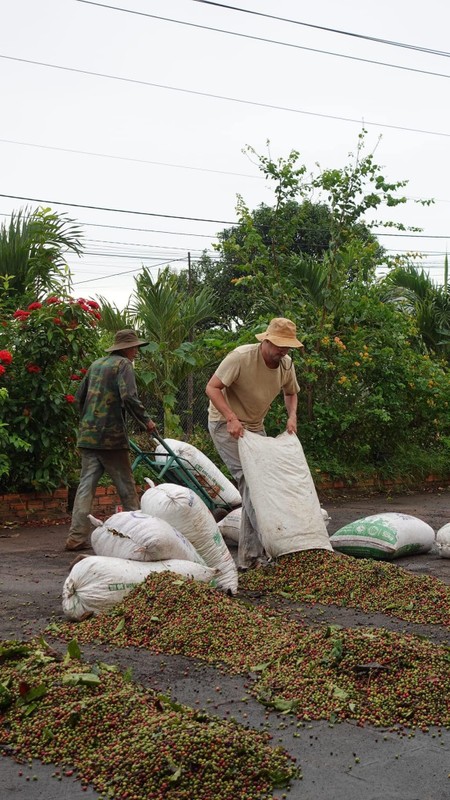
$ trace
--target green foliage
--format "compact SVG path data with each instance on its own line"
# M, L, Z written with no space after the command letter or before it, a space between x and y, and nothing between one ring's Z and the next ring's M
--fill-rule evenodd
M6 422L0 422L0 479L9 474L11 468L11 464L15 457L23 456L24 452L31 449L31 445L23 440L12 431L11 432ZM5 416L5 406L9 397L6 387L0 387L0 409L2 420ZM2 364L2 351L0 353L0 368L6 369ZM3 351L5 353L10 351Z
M0 278L3 306L13 309L20 303L27 305L34 299L40 300L48 293L65 293L70 287L70 276L64 260L64 253L68 251L80 254L81 238L80 229L71 220L46 208L41 208L32 212L27 209L12 214L8 225L4 224L0 225Z
M307 179L304 167L297 167L298 152L292 151L287 160L256 156L263 175L275 185L274 208L263 207L251 213L240 197L238 201L239 226L220 235L221 260L240 272L233 285L246 291L247 314L241 313L243 326L235 338L235 345L252 339L259 321L264 326L271 316L288 316L296 322L306 352L293 354L300 383L299 406L299 433L312 469L347 477L367 472L390 476L399 468L418 475L426 463L443 463L450 431L448 365L430 356L446 354L449 328L448 292L431 291L427 281L421 281L425 293L402 294L402 304L388 303L387 286L380 287L376 279L376 268L383 264L389 267L400 262L388 258L371 232L384 226L410 230L396 221L381 222L374 217L383 208L394 209L407 201L402 193L407 181L389 181L371 153L365 153L365 130L359 135L356 154L343 169L326 169ZM275 435L285 428L286 414L281 397L268 414L266 425L269 434ZM307 242L305 219L313 220L317 251ZM308 197L313 190L320 200L317 206ZM418 458L418 452L427 453L427 457Z
M96 328L99 316L98 304L93 301L49 296L42 302L33 302L26 308L3 314L0 331L0 354L10 354L1 364L0 378L2 414L3 474L1 478L1 491L51 490L68 483L77 463L75 440L78 417L73 398L77 384L95 354L98 338Z
M104 331L110 334L125 329L134 329L134 317L127 305L123 309L119 309L116 305L111 303L103 297L99 296L99 301L102 311L101 319L99 322L99 327L101 331Z
M416 455L418 450L427 450L430 455L427 462L441 460L439 454L448 450L446 441L450 434L449 398L450 394L450 375L445 364L435 360L412 346L416 332L409 319L381 300L375 285L363 295L356 286L348 294L339 318L329 321L325 333L310 332L305 338L305 354L298 357L297 371L301 388L299 396L299 434L311 466L319 470L343 477L375 472L389 478L407 463L410 471L417 475L420 471ZM272 432L284 424L285 416L280 403L275 405L268 419L268 428Z
M414 318L418 330L418 334L428 352L449 358L450 354L450 289L446 282L442 288L435 284L424 270L420 270L411 264L394 268L383 281L382 286L383 295L386 300L393 303L406 314Z
M180 419L175 410L176 400L180 385L191 372L203 366L203 348L194 335L196 325L213 316L217 299L207 287L188 294L181 288L177 276L166 269L154 280L149 270L144 268L136 280L136 288L131 308L139 328L150 342L150 346L141 351L138 372L139 385L153 395L162 404L164 416L164 435L168 437L181 435Z

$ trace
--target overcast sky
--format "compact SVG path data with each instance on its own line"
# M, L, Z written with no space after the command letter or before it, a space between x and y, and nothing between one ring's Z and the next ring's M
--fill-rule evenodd
M188 0L118 0L115 7L71 0L0 0L0 61L2 116L0 131L0 220L8 221L11 211L43 202L83 223L85 254L82 259L70 258L75 296L104 297L122 307L134 289L134 276L144 263L156 270L168 262L185 267L188 251L194 260L203 248L211 249L215 234L236 219L236 196L240 193L251 210L263 201L272 205L273 197L257 168L241 151L247 144L264 153L267 138L275 159L297 149L308 169L345 166L364 123L368 144L390 180L408 179L407 197L436 199L430 209L411 202L395 218L424 230L414 237L380 237L381 244L392 251L423 251L425 267L435 281L442 282L444 258L450 238L450 111L448 99L450 5L447 0L378 0L377 4L355 0L238 0L235 5L253 14ZM269 19L260 14L276 15L292 21ZM247 37L276 40L278 44Z

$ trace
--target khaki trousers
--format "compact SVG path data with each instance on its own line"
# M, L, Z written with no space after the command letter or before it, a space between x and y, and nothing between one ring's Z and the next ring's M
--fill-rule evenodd
M238 441L228 433L226 422L209 422L209 431L217 451L235 479L242 499L242 513L238 549L238 567L245 568L252 566L257 559L265 559L265 552L257 528L256 516L239 457ZM260 430L259 434L265 436L265 430Z

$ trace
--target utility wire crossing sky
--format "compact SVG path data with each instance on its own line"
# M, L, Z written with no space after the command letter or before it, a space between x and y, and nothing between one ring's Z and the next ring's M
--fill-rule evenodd
M0 149L2 221L8 222L11 212L44 204L77 220L84 230L85 255L69 258L75 286L123 306L134 289L134 278L144 263L156 273L167 264L186 269L188 251L195 261L204 249L214 258L218 232L235 223L238 194L252 210L263 202L273 206L275 197L257 167L243 152L247 144L266 155L268 139L272 158L286 157L295 148L310 171L345 166L363 128L367 130L366 142L388 181L407 180L408 204L384 218L423 229L414 233L389 231L379 234L380 243L391 253L422 252L422 265L435 281L441 282L450 229L449 151L450 117L444 87L450 73L447 39L450 11L445 0L429 0L426 13L416 0L380 1L373 16L360 1L317 0L314 5L278 0L275 11L271 0L247 0L238 6L199 0L153 0L151 6L144 0L128 0L116 5L80 0L16 0L3 8L0 44L4 113ZM430 207L417 204L417 198L436 199ZM120 241L110 232L121 231Z

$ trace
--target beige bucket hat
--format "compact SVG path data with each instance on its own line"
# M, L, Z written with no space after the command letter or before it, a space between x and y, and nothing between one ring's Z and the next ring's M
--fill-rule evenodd
M111 352L136 347L142 347L149 344L149 342L138 338L134 330L127 329L116 331L113 345L107 348L106 347L106 352Z
M270 322L266 331L260 334L256 334L256 338L260 341L268 340L275 345L279 347L293 347L302 348L305 346L296 338L296 326L292 321L286 318L273 318Z

